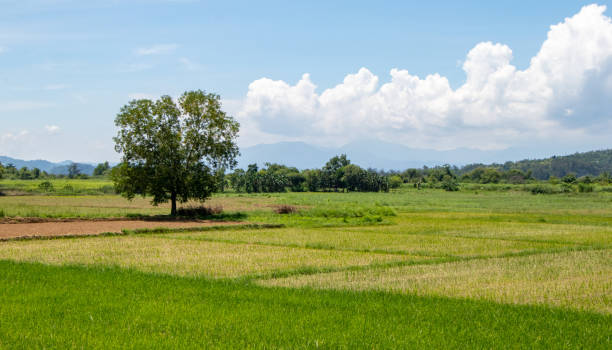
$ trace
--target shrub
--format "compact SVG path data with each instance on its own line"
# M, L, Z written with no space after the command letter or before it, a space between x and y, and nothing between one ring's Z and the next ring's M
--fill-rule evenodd
M177 215L185 217L206 217L221 214L223 210L222 206L209 207L207 206L188 206L186 207L182 207L177 209Z
M551 175L549 178L549 183L555 185L560 183L560 179L558 177Z
M45 182L41 182L38 186L39 189L46 192L49 192L54 190L53 184L52 183L48 181L43 181Z
M594 186L590 184L586 183L579 183L578 186L578 191L582 193L589 193L594 191Z
M575 191L574 185L573 187L571 183L562 183L561 186L561 192L566 193L570 193Z
M389 187L393 189L395 189L400 188L403 183L403 182L402 178L398 175L394 175L389 178Z
M450 176L449 175L445 175L441 184L441 188L447 191L457 191L459 190L459 186L456 180Z
M566 175L562 178L562 182L569 184L575 183L577 180L576 175L572 173Z
M294 213L298 211L298 208L294 206L288 205L279 205L275 210L276 213L279 214L290 214Z
M545 185L543 184L535 184L537 185L531 187L530 190L532 194L553 194L557 192L558 191L555 191L554 187Z

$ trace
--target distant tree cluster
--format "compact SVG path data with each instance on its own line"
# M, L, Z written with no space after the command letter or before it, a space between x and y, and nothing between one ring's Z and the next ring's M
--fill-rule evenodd
M69 178L70 179L86 179L90 177L86 174L83 174L76 163L71 163L67 168L67 174L51 174L38 168L31 168L23 167L18 169L11 163L4 165L0 162L0 179L15 179L26 180L49 179ZM93 176L107 176L110 174L111 168L108 162L104 162L97 165L93 173Z
M103 163L99 163L96 167L93 172L93 176L105 176L110 174L111 168L108 162L109 161L107 161Z
M241 168L226 176L230 186L237 192L257 193L262 192L284 192L288 190L295 192L310 191L337 191L347 192L351 191L370 192L388 191L391 186L389 176L371 169L366 170L350 162L345 155L332 157L321 169L309 169L301 171L296 168L277 164L266 163L264 168L259 169L256 163L249 165L246 171Z
M4 165L0 162L0 179L20 179L24 180L41 179L52 178L55 176L48 173L37 168L29 169L25 167L18 169L11 163Z

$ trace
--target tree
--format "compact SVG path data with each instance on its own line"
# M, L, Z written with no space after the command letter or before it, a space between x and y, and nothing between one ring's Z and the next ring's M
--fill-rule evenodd
M236 157L239 153L235 140L239 129L239 123L222 111L220 96L199 90L186 92L176 102L169 96L163 96L154 102L147 99L133 100L122 108L114 121L119 130L117 135L114 139L116 151L122 154L121 163L110 173L118 191L130 199L137 195L152 195L152 205L171 201L171 215L176 215L176 201L185 202L191 199L204 201L215 191L217 182L214 172L221 167L232 168L236 166Z
M71 179L76 178L77 176L81 174L80 169L79 169L77 164L75 163L71 163L68 167L68 177Z
M352 164L347 164L349 165L344 166L342 172L343 176L342 178L342 182L346 187L350 191L358 191L363 187L362 184L366 176L366 171L360 167L356 165Z
M328 161L323 168L323 173L325 177L326 186L331 188L333 187L336 192L340 188L345 188L344 184L342 180L344 173L344 167L350 164L350 160L348 160L346 154L343 154L339 156L335 156Z
M107 174L107 173L110 169L110 165L109 165L108 161L107 161L103 163L99 163L94 170L93 173L94 176L101 176Z

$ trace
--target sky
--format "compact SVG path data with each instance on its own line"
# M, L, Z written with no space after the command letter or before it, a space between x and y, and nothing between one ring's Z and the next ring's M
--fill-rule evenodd
M221 95L224 109L241 123L240 147L284 141L299 141L330 148L362 140L378 140L418 148L445 150L460 148L491 150L513 148L564 153L612 147L612 26L609 2L553 1L273 1L89 0L0 0L0 154L17 158L96 162L119 160L112 138L117 132L113 121L120 108L132 99L177 96L186 90L200 89Z

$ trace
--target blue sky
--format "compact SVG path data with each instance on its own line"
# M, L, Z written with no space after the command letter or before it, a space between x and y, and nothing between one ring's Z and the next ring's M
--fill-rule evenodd
M29 159L95 161L119 159L113 150L114 118L120 107L132 98L177 95L188 89L203 89L221 94L227 109L242 122L240 145L292 140L330 146L372 137L413 147L450 149L458 147L493 149L523 145L528 138L536 149L558 134L568 138L563 147L579 150L611 146L600 133L610 122L607 116L593 117L600 109L584 111L585 94L567 97L554 85L545 85L576 106L546 102L547 113L535 107L514 109L512 103L500 102L500 106L485 105L492 110L502 110L500 116L477 120L482 126L476 128L472 109L452 96L449 102L433 102L415 109L400 106L403 94L377 95L381 86L391 81L391 69L407 70L403 81L438 73L454 92L466 84L468 74L465 68L468 53L480 43L492 42L481 50L488 61L509 55L496 42L511 48L511 65L519 71L526 71L546 40L551 26L577 14L588 1L483 1L479 2L367 1L234 1L67 1L0 0L0 154ZM592 128L577 133L566 121L553 123L550 110L585 115ZM357 96L340 89L324 94L352 75L366 89ZM508 115L522 113L542 113L533 124L551 131L547 136L526 127L527 122ZM584 91L609 78L606 72L592 79L567 80ZM606 40L594 55L598 65L607 66ZM350 138L336 132L347 124L376 125L362 129L347 128ZM586 57L582 76L593 70L593 59ZM378 120L376 111L393 110ZM611 11L605 10L601 24L606 32L605 20ZM366 102L374 99L385 101L380 106ZM515 133L496 134L496 130L511 130ZM363 115L356 119L346 119L345 115ZM473 141L488 134L480 145ZM461 105L461 113L454 113L456 105ZM426 88L408 93L418 95ZM302 80L304 88L294 89ZM444 104L443 112L436 106Z

